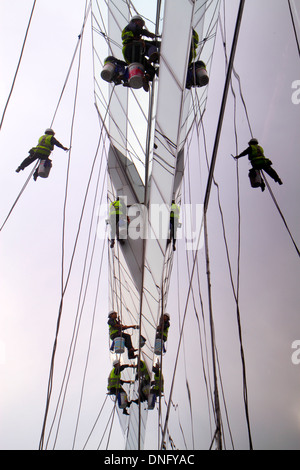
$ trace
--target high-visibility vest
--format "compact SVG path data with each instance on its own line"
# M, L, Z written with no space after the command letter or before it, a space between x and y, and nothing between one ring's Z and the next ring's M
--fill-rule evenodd
M154 377L154 381L155 383L153 389L158 392L161 392L161 394L164 390L164 380L162 375L160 371L159 370L159 374L155 373Z
M196 57L196 50L198 46L199 41L199 37L197 32L193 29L192 36L191 54L192 55L191 59L195 59Z
M171 207L171 211L170 216L171 217L178 219L179 219L180 211L180 210L179 206L173 203Z
M121 388L120 381L121 375L120 371L117 375L115 372L115 368L113 368L109 376L108 380L108 384L107 389L110 390L113 388L117 389Z
M110 215L121 215L123 214L122 209L122 205L120 200L116 200L110 204Z
M250 148L251 148L251 152L249 156L249 160L253 163L260 164L258 163L262 163L266 160L264 155L264 151L262 147L258 145L251 145Z
M51 142L52 136L53 135L44 134L46 135L41 136L38 141L38 145L37 146L33 148L33 150L43 155L49 156L53 150L54 146Z
M167 341L168 335L169 327L165 328L164 327L163 334L163 340L166 341Z
M140 364L140 375L144 377L146 381L150 381L150 377L145 363L143 362L145 361L141 361Z
M134 39L134 33L130 30L129 30L127 26L123 29L122 34L122 42L123 46L133 41Z
M163 330L158 331L157 338L161 338L164 340L162 341L167 341L168 336L169 326L167 328L164 324L164 326Z
M116 326L117 322L116 320L114 325L109 325L109 334L111 338L112 336L113 335L119 332L119 330L120 329L116 328L115 324Z

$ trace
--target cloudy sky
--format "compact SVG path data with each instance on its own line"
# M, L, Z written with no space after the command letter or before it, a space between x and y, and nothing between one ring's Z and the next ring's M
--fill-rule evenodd
M0 381L0 449L37 449L44 413L50 362L60 298L62 225L68 154L57 148L53 154L53 168L47 180L30 181L0 234ZM300 449L300 366L292 362L293 342L300 339L299 304L299 258L270 194L250 187L248 177L249 164L246 157L238 162L241 217L240 306L247 372L249 406L253 446L258 449ZM300 245L299 190L299 142L300 107L293 87L300 78L300 61L287 3L283 0L248 0L245 7L235 65L239 75L253 133L258 138L283 181L282 187L267 179L296 242ZM15 170L42 133L51 124L82 25L85 0L40 1L36 6L16 84L4 119L0 135L1 225L25 182L30 169L16 175ZM248 442L243 409L241 369L234 302L232 296L215 187L213 186L208 217L214 313L218 354L235 448L248 449ZM88 22L82 53L79 89L72 140L70 178L66 217L66 270L70 260L85 191L99 136L99 124L94 105L90 22ZM179 374L176 379L173 401L180 404L172 425L179 448L183 445L178 425L179 420L189 429L190 420L185 413L186 393L185 378L188 377L193 399L194 440L196 449L207 448L210 442L209 432L205 433L208 418L199 403L206 396L196 372L200 359L190 342L197 325L193 313L187 323ZM87 393L77 446L82 447L105 398L107 376L110 368L106 327L107 297L106 248L89 373L90 386ZM233 120L233 97L229 94L214 177L219 185L230 255L235 277L237 266L237 198L236 163L230 155L236 153ZM12 84L33 2L28 0L1 1L0 55L1 65L0 88L0 108L2 113ZM67 306L61 328L56 374L62 375L78 299L82 264L88 227L88 216L84 220L78 258L74 260L74 271L65 300ZM204 122L209 156L212 151L224 82L224 53L219 34L211 72L208 105ZM58 140L69 148L70 142L77 69L76 64L56 116L54 126ZM238 153L246 147L250 136L243 108L238 97L237 119ZM165 376L167 391L178 341L177 320L173 320L174 333L168 346ZM238 2L233 0L226 7L226 29L229 53ZM65 419L57 446L71 448L73 439L69 430L72 420ZM173 291L178 292L177 276L187 261L179 256L174 261ZM184 288L179 302L171 295L169 309L174 312L184 306L185 294ZM66 406L66 415L72 414L73 399L77 399L76 378ZM86 346L91 321L91 315L84 320L81 340ZM122 437L116 422L111 445L117 447ZM87 346L78 355L78 370L82 371ZM112 408L109 402L103 412L102 421L106 423ZM101 426L90 447L98 446L103 431ZM187 447L192 450L192 437L186 429ZM204 254L201 250L199 257L201 268L205 273ZM99 241L97 255L101 259L103 246ZM93 303L90 299L86 309L93 312ZM295 14L296 26L300 31L299 18ZM184 253L184 247L179 244L178 253ZM88 210L91 214L92 201L88 200ZM205 181L201 181L201 189L205 190ZM92 283L98 282L96 272Z

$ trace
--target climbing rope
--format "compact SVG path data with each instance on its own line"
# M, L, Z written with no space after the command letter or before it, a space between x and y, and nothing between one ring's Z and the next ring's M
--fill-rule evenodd
M9 102L12 94L17 77L22 58L28 34L30 28L31 22L36 4L36 0L34 0L30 16L23 43L19 59L15 73L12 85L5 105L0 124L0 130L1 130L4 119Z
M292 241L298 255L299 256L300 256L300 252L298 247L293 237L285 218L274 195L268 182L265 175L264 176L263 171L261 171L263 179L268 189L272 199L281 217L289 235Z

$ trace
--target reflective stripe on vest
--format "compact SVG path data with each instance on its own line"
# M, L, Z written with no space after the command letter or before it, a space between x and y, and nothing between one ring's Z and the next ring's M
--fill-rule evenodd
M155 374L154 377L155 384L154 386L154 390L157 391L163 392L164 390L164 380L161 374L161 372L158 373L160 374Z
M171 212L170 216L175 218L179 219L180 210L179 206L173 203L171 207Z
M108 390L112 389L113 388L120 388L120 381L121 373L117 374L115 374L115 369L112 369L112 370L108 379Z
M115 324L116 326L116 322L114 325L109 325L109 333L110 337L115 334L119 332L119 330L120 329L116 328Z
M32 150L36 151L41 154L49 156L51 153L54 147L51 143L52 135L46 135L48 134L41 136L38 141L38 145Z
M163 330L163 340L166 341L167 341L169 328L168 326L167 328Z
M150 377L145 363L143 362L145 361L141 361L140 364L140 375L144 377L147 381L150 381Z
M133 41L134 39L134 33L130 30L127 29L127 27L125 27L122 32L122 44L125 45Z
M114 215L121 214L121 215L123 214L121 208L121 202L119 201L115 201L110 204L110 215Z
M264 151L262 147L258 145L252 145L250 146L251 150L251 155L250 153L249 158L252 162L253 158L254 160L259 159L265 159L264 155Z
M192 51L192 59L195 59L197 54L196 55L196 50L198 46L199 41L199 37L197 32L193 29L192 38L191 53Z

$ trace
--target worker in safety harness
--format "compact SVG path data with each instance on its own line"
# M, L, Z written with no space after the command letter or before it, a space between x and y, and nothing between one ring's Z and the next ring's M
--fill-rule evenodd
M140 360L139 363L139 368L137 365L137 373L134 380L139 381L139 398L132 400L132 403L134 403L138 404L139 402L143 402L147 401L149 396L150 390L150 382L151 382L149 373L147 367L146 363L142 360Z
M34 147L29 150L29 155L19 166L16 170L17 173L23 170L37 159L44 160L48 160L50 155L54 148L56 146L66 151L69 150L67 147L65 147L54 137L55 133L52 129L49 128L45 130L45 134L40 137L38 141L38 146ZM34 176L35 181L38 175L38 174L36 169Z
M131 381L129 380L122 380L121 377L121 372L127 368L133 368L137 366L133 364L127 364L121 365L119 360L117 358L113 363L113 369L112 369L108 378L108 383L107 388L109 396L110 395L115 395L117 399L120 393L124 393L127 395L125 391L122 386L125 383L129 383L130 385ZM124 414L128 415L127 407L126 406L123 410L123 414ZM131 403L127 403L127 406L130 406Z
M152 39L156 38L156 35L144 28L146 22L138 15L132 17L129 24L122 30L122 40L123 48L122 50L124 58L127 64L136 63L142 64L145 68L145 74L143 82L143 87L145 91L149 91L149 81L153 80L156 70L151 64L159 61L159 53L160 41L151 41L143 40L141 36L144 36Z
M111 239L110 248L113 248L115 243L115 236L119 241L119 224L121 220L126 222L126 208L124 202L119 198L121 197L117 197L117 199L110 204L109 217L109 222L111 226ZM124 240L120 240L120 241L124 243Z
M154 379L151 383L151 393L154 393L158 398L164 391L164 379L160 369L159 362L158 362L153 366L152 370L154 373Z
M180 212L180 208L176 203L175 205L175 200L172 200L171 210L170 215L170 237L167 241L167 244L171 243L172 240L173 242L173 251L177 250L176 249L176 242L177 230L179 223Z
M196 53L198 47L199 41L199 37L197 32L196 32L194 28L192 31L192 35L190 51L189 58L189 67L192 63L194 59L195 61L197 53L197 51Z
M168 338L168 334L170 326L170 317L169 313L165 313L161 315L159 323L156 329L156 339L162 339L163 343L163 350L165 353L165 342L166 342Z
M283 184L276 171L271 167L272 161L264 156L264 151L262 147L258 145L258 141L256 138L252 138L248 143L250 146L237 156L233 158L238 159L241 157L248 155L249 160L251 163L253 169L258 171L262 170L266 172L274 181L281 185Z
M134 353L135 353L136 349L134 349L132 343L130 335L123 332L127 329L131 328L138 329L138 325L123 325L120 320L116 311L110 311L108 315L109 335L112 341L118 337L123 337L125 341L125 346L128 351L128 358L133 359L136 357Z
M188 71L187 69L186 88L190 90L192 86L205 86L208 82L208 76L206 70L206 65L202 60L195 61L197 54L197 50L199 42L199 38L198 34L194 28L192 31L192 36L189 56ZM197 69L201 69L205 71L204 74L206 78L202 77L202 80L199 79L196 73Z

